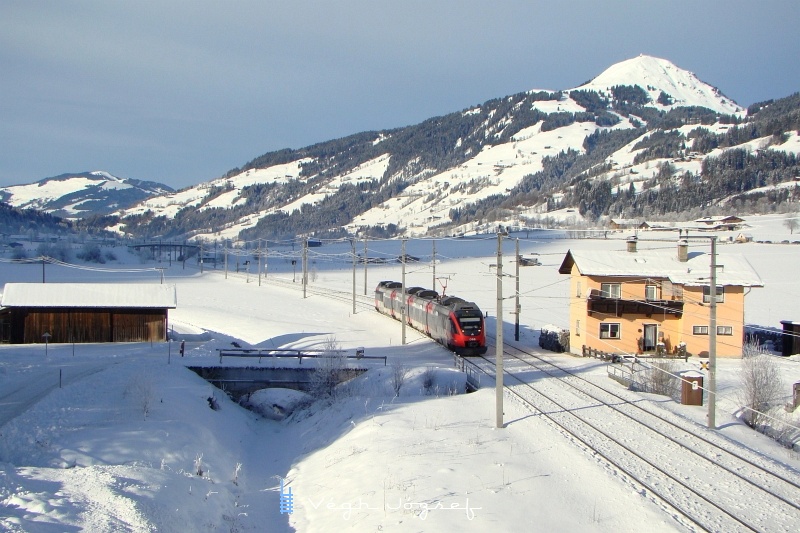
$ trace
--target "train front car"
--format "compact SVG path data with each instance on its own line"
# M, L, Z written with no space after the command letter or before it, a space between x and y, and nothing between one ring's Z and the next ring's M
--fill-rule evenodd
M482 313L476 304L457 298L448 298L441 303L450 308L450 325L447 346L461 356L468 356L483 355L487 352L484 317Z

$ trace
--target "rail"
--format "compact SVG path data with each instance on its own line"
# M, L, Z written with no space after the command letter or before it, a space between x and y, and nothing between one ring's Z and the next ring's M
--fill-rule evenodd
M341 350L321 350L277 349L249 349L243 348L239 349L219 348L218 349L221 364L224 357L235 357L258 358L260 364L262 358L268 357L271 358L297 358L301 365L303 358L309 358L313 359L321 357L332 356L339 356L348 359L354 359L358 360L369 359L382 359L386 367L387 361L387 356L373 356L365 355L363 347L356 349L352 355L348 354Z

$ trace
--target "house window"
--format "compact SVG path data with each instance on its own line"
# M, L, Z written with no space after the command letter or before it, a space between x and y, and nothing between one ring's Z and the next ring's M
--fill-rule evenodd
M580 319L576 320L575 332L576 336L580 336Z
M581 297L581 282L579 281L577 281L576 288L576 297Z
M620 339L620 323L600 323L600 339Z
M607 298L611 298L620 299L621 295L621 287L619 283L601 283L601 296Z
M716 302L719 303L724 302L724 286L717 286L716 291ZM703 303L711 303L710 294L710 286L703 286Z
M733 330L732 326L717 326L717 334L720 335L724 335L729 336L733 335Z
M645 285L645 296L646 300L650 301L654 301L659 300L658 295L658 286L654 285Z
M708 335L709 333L709 327L707 326L693 326L693 335Z

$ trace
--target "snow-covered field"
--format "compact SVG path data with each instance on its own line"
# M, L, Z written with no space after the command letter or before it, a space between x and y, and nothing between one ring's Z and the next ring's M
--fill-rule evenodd
M637 486L506 395L504 429L494 429L494 392L490 385L472 394L462 394L465 375L454 369L451 354L408 327L404 346L399 323L349 301L329 299L311 290L305 299L298 283L293 283L290 257L273 256L260 286L257 274L207 269L201 275L196 266L142 264L122 250L116 251L120 261L108 269L166 267L166 282L177 284L178 308L171 312L172 343L0 346L0 529L11 531L520 531L676 531L684 527ZM341 387L334 402L317 402L280 421L244 409L185 367L218 365L217 348L230 348L233 341L251 347L322 348L334 343L347 350L363 346L367 355L386 356L388 360L362 360L357 365L370 370ZM538 329L547 323L567 327L567 279L556 271L568 249L624 249L624 233L607 240L545 239L519 234L522 254L538 253L543 266L520 269L521 345L535 348ZM800 245L747 243L719 246L720 256L744 253L766 284L746 297L746 322L779 329L781 320L799 320L800 283L790 269L800 258ZM447 278L447 293L469 298L494 317L496 299L494 270L496 238L437 240L436 277ZM720 360L717 419L721 435L799 471L799 455L744 427L736 418L740 360ZM337 289L349 296L354 279L345 244L310 249L311 289ZM47 265L47 281L161 282L157 272L98 272ZM407 285L432 285L431 241L409 241L407 252L424 260L407 268ZM399 264L357 266L355 281L359 299L383 279L401 279ZM746 217L754 238L776 242L792 238L777 217ZM583 376L609 386L605 363L559 354L546 355L562 365L580 368ZM2 282L41 281L42 266L0 263ZM706 407L681 406L662 397L643 395L643 400L705 425ZM788 402L792 383L800 381L800 358L779 359ZM396 257L401 251L400 241L370 242L370 256ZM396 397L392 384L392 373L401 362L410 372ZM505 339L513 339L513 298L504 303ZM225 365L290 366L298 363L227 359ZM293 513L281 513L281 484L293 497ZM504 243L505 273L513 273L513 241ZM285 405L292 398L288 392L267 395L266 404ZM646 238L674 239L672 235L640 235L640 248L651 244ZM511 296L515 280L507 278L503 291ZM427 368L435 372L433 387L426 386ZM186 341L186 357L177 354L180 340ZM219 411L209 408L209 397L217 400ZM684 365L697 371L697 360Z

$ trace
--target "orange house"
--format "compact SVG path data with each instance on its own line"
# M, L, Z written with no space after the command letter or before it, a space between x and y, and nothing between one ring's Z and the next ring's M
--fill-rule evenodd
M689 252L686 239L679 240L677 250L651 249L639 251L635 237L628 240L627 251L568 251L559 269L560 274L570 275L570 351L581 355L583 346L615 354L656 353L661 350L674 354L682 343L692 355L708 356L709 347L711 258L708 252ZM724 357L741 357L744 338L744 299L752 287L764 287L759 276L744 258L727 255L717 259L716 289L716 355Z

